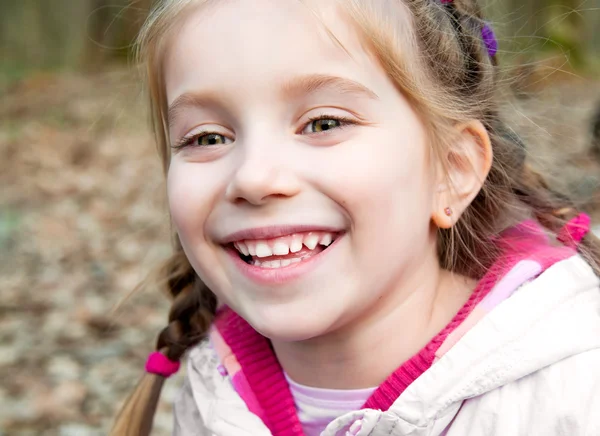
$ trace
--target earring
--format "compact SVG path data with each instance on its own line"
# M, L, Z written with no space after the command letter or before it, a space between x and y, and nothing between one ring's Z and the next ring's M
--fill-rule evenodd
M438 212L432 215L433 222L438 228L443 229L450 229L453 225L454 218L452 218L454 212L451 207L446 207L443 211L444 215L443 215ZM443 218L445 214L447 218Z

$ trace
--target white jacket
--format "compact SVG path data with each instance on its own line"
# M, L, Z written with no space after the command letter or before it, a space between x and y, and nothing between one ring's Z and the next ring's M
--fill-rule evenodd
M508 299L502 302L473 327L445 354L405 390L387 411L362 410L346 414L331 422L322 436L344 436L347 428L357 420L362 420L361 436L600 436L600 294L599 281L588 264L578 255L550 267L536 279L524 285ZM205 342L192 350L189 357L186 383L175 403L175 436L271 436L270 432L258 417L250 413L227 379L218 373L218 358L210 347Z

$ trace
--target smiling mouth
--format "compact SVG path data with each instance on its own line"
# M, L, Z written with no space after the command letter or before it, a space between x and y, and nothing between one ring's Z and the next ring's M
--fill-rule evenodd
M282 268L297 264L318 254L326 250L340 235L339 233L320 231L302 232L276 238L263 240L241 240L228 244L232 249L236 250L241 259L246 263L253 266L261 268L270 269Z

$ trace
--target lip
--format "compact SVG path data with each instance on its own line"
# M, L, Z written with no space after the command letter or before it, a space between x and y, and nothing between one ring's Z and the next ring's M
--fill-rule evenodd
M230 246L224 247L226 252L232 259L237 268L249 279L260 284L268 285L283 284L293 281L315 269L337 246L340 240L344 239L345 233L340 233L338 237L323 251L300 262L284 267L271 269L269 268L263 268L248 264L241 259L238 251Z
M342 233L341 229L332 227L308 225L286 225L282 226L272 226L248 229L243 230L230 234L219 241L220 244L225 245L234 242L245 240L260 240L271 239L283 236L287 236L296 233L319 232Z

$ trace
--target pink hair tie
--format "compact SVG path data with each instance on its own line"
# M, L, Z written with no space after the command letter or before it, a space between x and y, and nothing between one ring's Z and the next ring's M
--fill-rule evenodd
M566 224L560 231L557 237L558 240L569 247L576 248L585 236L590 230L591 220L590 216L584 213L581 213Z
M146 372L162 376L166 378L178 372L180 365L179 361L176 362L172 361L161 353L156 351L149 354L145 367Z

